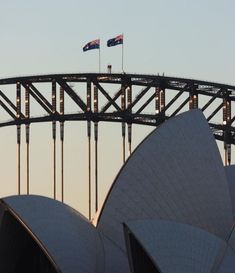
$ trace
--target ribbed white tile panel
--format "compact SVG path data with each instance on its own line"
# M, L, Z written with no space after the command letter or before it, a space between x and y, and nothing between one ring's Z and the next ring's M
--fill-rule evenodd
M224 169L216 143L206 120L200 110L192 110L168 120L150 134L135 151L126 163L118 175L108 196L99 217L97 226L99 230L118 244L121 248L125 249L122 223L128 221L149 218L172 220L192 225L207 230L224 239L230 232L233 222L232 210L229 192Z
M147 254L152 260L160 271L166 273L211 273L218 260L226 247L226 243L221 239L201 229L189 225L177 223L172 221L156 220L143 220L141 221L134 221L126 223L126 224L130 231L142 246L145 250Z
M231 198L233 214L233 216L235 221L235 165L229 165L231 166L226 166L225 169L226 174L229 188Z
M101 238L103 245L105 257L105 263L104 268L105 266L105 271L103 272L112 273L130 273L130 269L129 265L128 258L125 251L124 251L112 241L105 236L100 233Z
M85 218L70 207L60 202L44 197L31 195L29 196L21 196L23 195L4 198L3 200L6 207L10 210L14 217L29 229L29 233L37 238L41 243L62 273L104 273L104 261L103 250L98 232L96 230Z

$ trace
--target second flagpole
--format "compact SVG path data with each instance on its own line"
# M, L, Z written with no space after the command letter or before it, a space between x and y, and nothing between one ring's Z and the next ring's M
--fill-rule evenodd
M122 72L124 72L124 36L122 33L122 39L123 37L122 42Z
M101 71L101 56L100 43L100 38L99 40L99 74Z

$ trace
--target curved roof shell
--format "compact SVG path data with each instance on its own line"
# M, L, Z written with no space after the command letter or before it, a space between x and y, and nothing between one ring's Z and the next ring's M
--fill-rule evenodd
M235 165L229 165L231 166L226 166L225 169L226 174L227 178L227 180L229 188L230 194L232 204L233 216L235 221Z
M101 233L100 232L101 239L103 246L105 258L105 262L104 267L105 268L104 272L111 273L121 273L119 272L126 273L130 273L128 258L125 251L124 251L117 245L111 240L105 236Z
M211 273L214 268L216 269L218 263L220 263L220 258L226 248L226 243L221 239L201 229L192 226L171 221L155 220L149 220L133 221L126 223L128 230L132 233L142 246L160 271L161 272L173 273L177 272L186 273Z
M70 207L57 201L45 197L29 195L31 196L24 196L17 196L5 198L1 201L1 206L5 211L9 211L14 218L18 221L19 225L22 225L58 268L58 272L69 273L99 273L104 272L103 266L104 262L103 249L98 232L96 230L85 218Z
M221 263L218 267L218 271L215 273L234 273L235 271L235 251L229 246L228 246L224 254L223 259Z
M173 220L202 228L224 239L230 231L233 224L233 220L231 204L225 173L217 146L206 120L200 110L193 110L177 116L167 121L149 135L134 152L120 172L112 186L99 217L97 227L101 231L108 237L113 239L122 249L125 249L124 237L122 230L122 223L132 220L150 218Z

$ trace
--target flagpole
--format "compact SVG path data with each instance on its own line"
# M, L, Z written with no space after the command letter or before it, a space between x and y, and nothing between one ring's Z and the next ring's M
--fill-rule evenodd
M123 38L122 47L122 72L124 72L124 64L123 66L124 60L124 37L122 33Z
M100 47L100 43L99 45L99 74L101 71L101 56ZM100 39L99 40L100 42Z

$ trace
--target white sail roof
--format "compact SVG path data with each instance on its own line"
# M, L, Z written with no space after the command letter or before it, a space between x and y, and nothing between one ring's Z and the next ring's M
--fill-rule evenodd
M223 238L227 236L230 231L233 224L232 208L224 169L218 149L207 122L200 110L193 110L177 116L167 121L149 135L135 151L120 172L113 184L99 217L97 227L101 231L108 237L115 241L121 248L125 249L124 237L122 230L122 223L131 220L150 218L172 220L196 226L202 228Z
M169 273L207 273L216 272L212 270L217 267L217 264L221 262L220 257L226 248L226 243L221 239L201 229L192 226L171 221L155 220L149 219L151 220L131 221L125 224L129 230L135 237L155 264L156 267L160 269L160 272Z
M26 228L30 235L37 239L38 241L57 266L62 273L104 273L104 258L102 245L98 234L96 230L85 218L70 207L60 202L45 197L29 195L31 196L21 196L23 195L4 198L1 204L7 210Z

